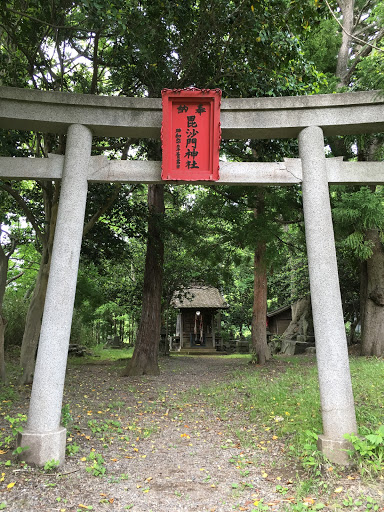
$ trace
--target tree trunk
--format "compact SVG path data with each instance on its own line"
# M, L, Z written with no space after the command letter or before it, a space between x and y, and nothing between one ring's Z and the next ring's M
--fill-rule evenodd
M368 277L367 260L361 262L360 267L360 320L361 334L364 330L365 314L365 310L368 297L367 287Z
M40 333L43 312L48 281L50 265L50 255L47 260L47 248L43 253L36 283L28 310L26 319L26 323L22 343L20 357L20 365L23 369L23 373L20 380L20 384L28 384L32 383L35 363L35 359Z
M5 292L7 277L8 268L8 264L9 260L2 247L0 247L0 378L3 383L6 383L5 361L4 350L4 337L6 325L6 321L3 315L3 301ZM1 235L1 229L0 232Z
M1 315L0 316L0 378L1 380L5 385L6 381L5 356L4 351L4 338L7 320Z
M252 321L252 352L256 357L258 364L264 365L270 357L270 353L267 343L266 329L267 309L267 278L265 262L265 256L266 246L265 242L259 242L256 248L254 258L254 295Z
M266 242L260 239L257 243L254 255L254 296L252 318L252 352L256 358L257 362L263 366L270 357L270 352L267 343L266 327L267 313L267 274L265 258L266 250ZM258 189L256 194L257 206L254 211L255 218L264 213L264 199L265 193L264 189Z
M145 265L142 310L133 356L122 374L127 376L148 375L159 375L158 359L161 325L161 305L163 270L164 248L161 225L164 209L164 185L148 185L148 202L149 210L147 247Z
M308 336L313 336L313 324L311 312L311 306L310 295L299 300L294 304L292 306L292 319L286 330L284 332L281 339L290 340L297 339L297 335L302 336L302 341L307 341Z
M26 318L26 322L23 336L20 357L20 365L23 369L23 373L20 380L20 384L32 384L35 362L35 357L39 339L49 273L58 209L58 202L60 186L56 183L49 181L45 181L41 186L43 191L44 209L45 215L44 230L40 229L38 223L25 202L17 193L12 193L12 190L8 190L22 206L28 218L36 231L36 235L42 245L42 249L40 266Z
M338 54L336 73L337 78L339 79L338 88L348 85L348 65L350 56L349 56L352 37L351 36L353 28L354 18L354 0L339 0L339 6L343 15L342 24L343 28L342 33L342 42Z
M380 239L380 234L378 230L371 229L366 232L366 240L373 242L373 253L366 263L367 270L366 281L366 299L363 310L362 319L362 355L383 357L384 353L384 338L383 334L384 330L384 254L383 245Z
M40 231L40 241L42 245L42 254L41 263L35 287L27 315L25 328L22 343L20 359L20 364L23 369L23 374L20 380L20 384L27 384L32 383L35 363L35 357L40 335L40 331L46 295L55 230L58 210L60 186L51 182L45 182L43 189L45 217L45 230ZM117 184L114 189L113 193L105 201L99 209L91 218L84 227L83 236L89 232L103 213L109 209L116 199L121 188L121 184ZM130 145L127 142L125 150L125 159Z

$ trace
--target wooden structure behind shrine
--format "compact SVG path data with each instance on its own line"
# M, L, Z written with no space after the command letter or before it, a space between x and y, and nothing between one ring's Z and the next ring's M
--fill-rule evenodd
M179 309L176 326L176 335L171 345L171 350L184 351L193 351L193 353L214 351L223 349L223 344L221 336L221 310L229 307L218 289L210 286L200 285L196 285L182 290L174 294L173 301L172 301L175 308Z
M270 334L282 335L289 325L292 319L292 305L281 307L272 311L267 314L267 327Z

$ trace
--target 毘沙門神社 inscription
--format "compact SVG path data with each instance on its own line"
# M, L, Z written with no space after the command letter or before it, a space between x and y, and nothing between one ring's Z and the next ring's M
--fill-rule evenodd
M163 112L162 133L162 147L163 151L162 166L162 179L166 180L205 181L203 180L215 181L219 179L219 155L221 131L220 126L220 112L221 90L203 90L191 88L182 90L172 90L166 89L162 91Z
M179 105L175 105L178 115L186 113L187 115L180 118L180 124L185 128L176 128L176 168L180 170L182 158L186 169L201 169L197 161L203 160L205 161L206 154L203 154L202 149L206 149L206 147L200 148L201 144L198 144L199 136L201 129L199 124L201 124L203 128L207 128L207 123L199 123L196 118L196 114L202 115L203 114L207 114L207 110L201 103L195 108L191 108L191 112L195 111L195 115L188 115L190 109L185 103ZM176 121L178 121L178 116L176 116ZM183 134L185 140L183 140ZM184 157L182 156L184 152Z

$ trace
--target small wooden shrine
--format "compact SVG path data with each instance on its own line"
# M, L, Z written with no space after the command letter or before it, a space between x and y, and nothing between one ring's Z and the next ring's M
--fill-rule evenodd
M200 349L222 350L223 346L221 335L221 324L220 311L229 307L223 297L217 288L203 285L197 285L180 290L174 294L172 302L175 308L179 309L176 326L176 335L173 340L171 350L178 350L185 349L196 350Z

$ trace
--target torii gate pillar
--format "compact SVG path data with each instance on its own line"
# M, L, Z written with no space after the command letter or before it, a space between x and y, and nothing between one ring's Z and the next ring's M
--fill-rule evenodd
M25 461L35 463L40 466L54 459L62 466L65 459L66 429L60 425L62 401L73 310L82 237L87 193L87 172L91 153L92 133L87 127L74 123L68 130L66 150L58 212L52 255L51 265L34 376L27 426L18 438L18 445L27 448L22 457Z
M347 344L338 275L336 255L324 149L324 141L322 129L316 126L311 126L302 130L299 135L299 147L303 173L302 191L312 307L315 336L324 435L319 436L318 447L332 462L343 464L348 464L348 455L346 451L350 446L343 436L348 433L356 433L357 429L348 357Z

